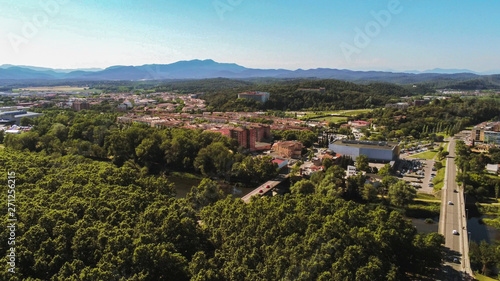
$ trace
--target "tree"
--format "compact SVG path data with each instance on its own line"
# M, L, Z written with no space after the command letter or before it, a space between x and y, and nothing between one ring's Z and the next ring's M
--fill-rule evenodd
M292 185L295 180L295 178L297 175L301 170L301 165L302 165L301 161L298 161L292 168L290 172L290 182Z
M388 194L391 204L398 207L402 207L407 205L412 202L415 197L416 197L416 192L415 188L407 184L403 181L399 181L389 186L389 189Z
M316 184L316 193L322 194L331 198L335 198L339 197L343 194L342 185L342 179L337 179L333 173L329 173L324 176L324 177L320 182ZM318 174L320 173L316 173L314 175ZM311 176L311 181L313 182Z
M26 117L22 117L19 124L21 125L19 126L32 126L34 123L33 119L31 118Z
M5 146L13 148L17 150L22 150L27 149L30 151L36 151L38 142L39 141L39 137L38 133L29 131L31 132L26 132L19 135L13 134L7 134L5 140Z
M489 270L500 261L500 257L496 250L496 246L490 244L483 240L479 245L473 241L470 245L470 258L472 263L480 266L482 274L487 274L488 270Z
M230 174L231 168L234 162L234 157L232 152L221 142L215 142L200 150L194 162L194 166L198 169L206 176L215 176L217 177L222 176L228 179Z
M190 193L188 193L186 199L191 202L195 210L199 210L206 206L207 206L216 202L224 197L224 195L215 181L205 178L197 187L193 187Z
M363 199L364 200L368 202L373 202L377 199L377 195L378 193L375 187L371 184L367 183L368 184L365 184L362 190L361 195Z
M438 151L437 157L440 161L446 158L449 154L449 152L447 151L440 151L439 153ZM441 146L440 148L442 148Z
M385 193L389 190L390 186L398 182L398 180L396 177L387 175L387 176L384 177L381 182L382 184L382 189L381 187L382 194L381 194L383 197Z
M392 172L392 168L390 164L386 164L378 171L378 175L384 176L382 177L389 176Z
M272 162L272 157L268 156L258 157L247 156L240 162L235 162L232 167L231 171L234 178L244 183L251 184L259 183L266 180L276 176L278 172L278 165Z
M443 164L440 162L435 162L434 165L434 167L438 170L442 168L443 168Z
M293 194L311 194L315 192L315 188L314 184L310 181L305 179L302 179L302 180L296 183L292 186L291 185L290 189Z
M333 160L327 157L326 156L323 160L322 164L324 169L325 170L329 170L327 169L333 166Z
M362 171L369 171L370 169L368 159L369 158L365 155L359 155L356 159L355 163L357 170Z

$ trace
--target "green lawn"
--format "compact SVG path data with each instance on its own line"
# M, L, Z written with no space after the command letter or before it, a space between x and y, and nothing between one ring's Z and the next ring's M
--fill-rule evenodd
M411 155L410 157L415 158L432 159L434 158L437 153L437 151L431 150L430 151L426 151L424 152Z
M444 185L445 167L444 165L443 168L437 171L435 178L431 181L434 183L434 190L437 191L442 189Z
M449 143L444 143L443 149L444 147L443 151L448 151L448 147Z
M354 116L372 111L372 109L359 109L355 110L349 110L327 111L292 111L287 113L294 115L296 113L302 112L306 114L298 119L304 120L305 119L312 119L321 120L324 118L330 118L330 116L326 116L328 115L332 115L332 114L344 116ZM336 116L331 116L331 117L335 117ZM330 120L325 120L328 121Z
M440 133L436 133L436 135L440 136L444 136L442 137L447 138L451 136L443 132L438 132Z
M420 199L430 201L439 201L441 200L437 198L433 195L424 193L417 193L416 199Z
M340 114L346 116L353 116L369 112L373 110L371 109L360 109L356 110L353 110L341 111L337 114Z
M325 121L335 123L340 123L347 122L347 118L346 117L342 117L330 116L329 117L325 117L319 118L310 119L310 120L317 121Z
M494 281L498 279L494 279L480 274L476 272L475 275L475 279L477 279L479 281Z

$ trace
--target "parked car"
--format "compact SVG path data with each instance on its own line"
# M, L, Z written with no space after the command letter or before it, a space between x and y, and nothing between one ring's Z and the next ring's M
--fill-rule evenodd
M448 201L448 205L454 205L452 201Z
M452 231L453 235L459 235L459 234L457 230L454 230Z

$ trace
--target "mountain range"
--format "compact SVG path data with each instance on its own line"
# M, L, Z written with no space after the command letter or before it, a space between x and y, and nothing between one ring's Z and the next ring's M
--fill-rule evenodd
M102 81L107 80L130 80L134 81L147 80L190 79L225 78L240 79L259 78L263 77L270 78L304 78L335 79L351 81L379 81L405 84L423 82L442 79L446 80L463 81L481 77L481 74L464 69L451 70L437 69L421 72L415 71L401 72L379 71L356 71L344 69L337 69L325 68L288 70L284 69L259 69L249 68L233 63L219 63L209 59L205 60L180 61L170 64L149 64L138 66L112 66L105 69L56 69L28 66L0 65L0 83L36 80Z

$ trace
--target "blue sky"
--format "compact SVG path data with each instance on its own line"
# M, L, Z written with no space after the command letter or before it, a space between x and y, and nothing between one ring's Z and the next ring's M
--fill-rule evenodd
M181 60L210 59L220 62L233 62L247 67L268 68L304 69L322 67L364 70L423 70L437 68L465 68L477 71L500 70L500 17L500 1L404 0L354 0L348 1L326 0L162 0L101 0L0 0L0 64L32 65L59 68L72 68L107 67L113 65L140 65L150 63L170 63ZM374 14L390 15L378 22Z

